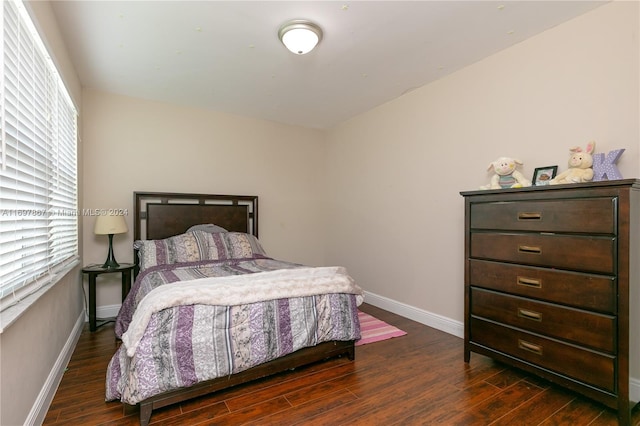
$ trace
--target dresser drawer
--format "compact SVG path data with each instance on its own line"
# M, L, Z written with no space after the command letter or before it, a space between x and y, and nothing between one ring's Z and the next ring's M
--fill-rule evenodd
M477 229L521 230L544 232L573 232L607 234L614 234L616 230L616 198L612 197L559 200L542 200L475 203L471 204L470 228Z
M603 354L525 332L476 318L471 318L470 342L493 349L524 361L575 379L610 392L615 392L615 371L616 357L609 355Z
M471 259L469 263L469 285L475 286L556 303L612 314L616 313L616 281L614 276L608 276L541 268L516 265L504 263Z
M614 353L616 322L614 317L566 307L559 305L535 301L519 297L476 288L471 288L471 294L472 308L471 315L484 318L533 332L560 339L610 353Z
M612 274L614 270L614 264L616 241L614 237L532 234L477 232L472 232L470 236L470 257L524 264Z

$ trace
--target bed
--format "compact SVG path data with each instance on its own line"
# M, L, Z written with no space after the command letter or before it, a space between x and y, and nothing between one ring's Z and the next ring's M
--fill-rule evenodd
M258 240L258 197L172 193L134 192L135 281L121 308L116 321L116 336L123 341L109 363L106 380L106 399L139 406L141 425L147 425L155 409L311 363L338 356L355 359L354 342L361 337L356 307L362 303L363 293L342 267L311 267L269 258Z

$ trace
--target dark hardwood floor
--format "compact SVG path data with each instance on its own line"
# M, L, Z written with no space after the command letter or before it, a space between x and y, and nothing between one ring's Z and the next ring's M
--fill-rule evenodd
M344 358L334 359L277 375L205 397L154 411L150 421L154 425L295 425L331 425L352 424L375 425L571 425L617 425L614 411L547 382L473 353L469 364L463 363L463 341L458 338L366 304L361 309L408 332L405 336L356 348L356 360L351 362ZM84 330L45 420L44 425L138 425L138 409L118 402L104 402L104 378L107 364L116 347L112 325L106 325L94 333ZM640 424L640 409L633 412L634 425Z

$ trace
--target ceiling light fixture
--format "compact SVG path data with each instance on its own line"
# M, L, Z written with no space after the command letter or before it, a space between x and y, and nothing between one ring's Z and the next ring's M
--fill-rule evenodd
M282 25L278 32L279 40L292 52L299 55L305 54L314 49L317 44L321 41L323 33L320 27L312 22L305 20L291 20Z

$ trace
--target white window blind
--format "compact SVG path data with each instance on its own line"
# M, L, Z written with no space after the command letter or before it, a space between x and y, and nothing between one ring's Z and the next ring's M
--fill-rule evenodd
M2 58L0 73L0 227L0 306L6 307L54 279L56 272L78 258L77 160L77 111L27 12L20 1L6 0L2 2L1 20L2 38L0 47Z

